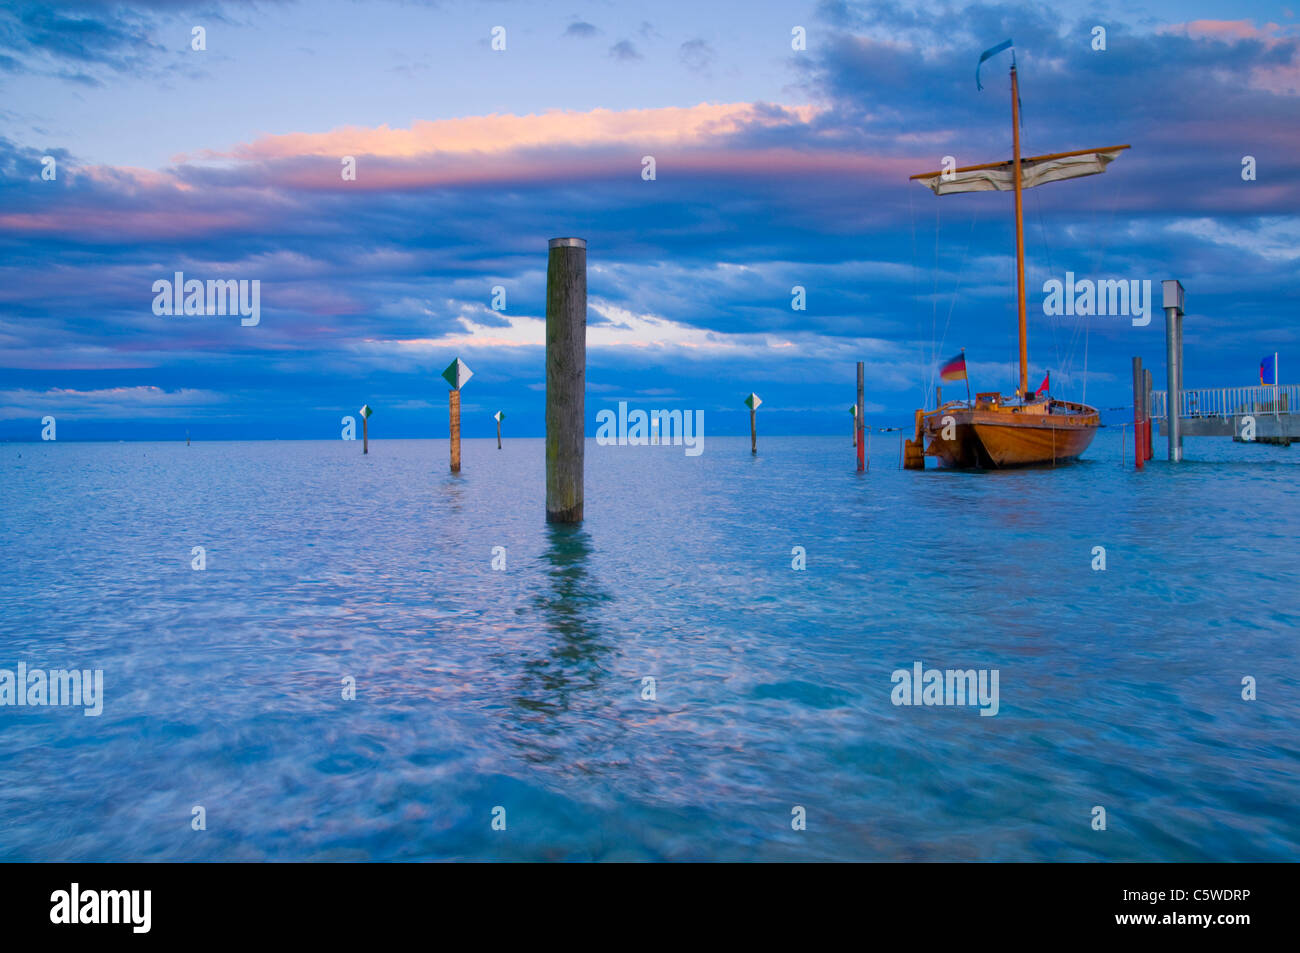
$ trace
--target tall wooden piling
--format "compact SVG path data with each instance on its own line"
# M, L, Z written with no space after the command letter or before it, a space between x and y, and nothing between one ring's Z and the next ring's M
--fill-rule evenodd
M372 414L372 410L367 403L363 405L358 412L362 418L363 424L363 455L368 454L368 417Z
M856 365L857 403L856 402L855 440L857 451L857 468L860 473L865 470L863 431L864 427L863 413L864 403L864 362L859 361Z
M585 364L587 289L587 242L579 238L554 238L549 241L546 310L546 516L547 522L572 523L582 522L584 499Z
M496 422L497 440L498 450L502 449L501 434L501 425L505 415L500 410L493 415Z

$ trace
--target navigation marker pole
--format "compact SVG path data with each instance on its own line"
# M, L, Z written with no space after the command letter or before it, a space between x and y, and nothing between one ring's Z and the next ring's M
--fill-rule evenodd
M450 385L449 404L450 471L454 473L461 472L460 424L460 388L472 377L472 372L462 360L457 358L443 371L442 376Z
M502 449L501 438L501 423L505 416L503 412L499 411L493 415L496 422L498 450Z
M757 454L756 441L756 410L761 405L762 401L756 393L752 393L745 398L745 403L750 411L751 435L751 454Z
M368 418L373 412L368 404L363 404L359 411L363 421L363 455L368 453Z

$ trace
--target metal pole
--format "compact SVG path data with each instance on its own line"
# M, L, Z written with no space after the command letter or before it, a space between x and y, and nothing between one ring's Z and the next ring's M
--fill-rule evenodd
M1181 373L1179 365L1181 354L1179 344L1180 334L1177 308L1166 306L1167 386L1168 390L1166 404L1168 444L1168 460L1172 462L1182 461L1182 447L1180 427L1181 387Z
M1152 403L1153 377L1150 369L1143 368L1144 384L1143 391L1144 395L1143 402L1145 415L1142 432L1144 460L1152 460L1153 452L1152 423Z
M546 516L548 522L575 523L583 520L584 486L585 390L585 361L587 286L587 242L578 238L550 239L547 278L546 318Z
M864 425L864 362L859 361L856 366L857 378L857 411L855 423L855 435L857 451L857 468L860 473L865 470L864 457L864 443L863 439Z

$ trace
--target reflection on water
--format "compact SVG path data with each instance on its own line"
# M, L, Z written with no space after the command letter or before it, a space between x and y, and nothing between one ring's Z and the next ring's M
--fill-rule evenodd
M532 731L513 735L516 742L530 748L530 760L549 760L562 754L547 744L548 737L564 728L562 714L583 707L580 695L598 692L607 675L601 661L612 651L594 609L609 598L594 581L588 565L592 552L591 536L579 525L546 523L541 583L532 600L544 625L533 638L536 642L521 668L513 698L520 719L529 723Z
M545 523L542 441L465 441L462 474L446 472L446 441L376 441L365 458L346 442L0 446L0 560L14 571L0 574L0 668L70 666L104 670L104 713L0 707L0 860L140 860L508 858L1162 860L1292 860L1300 851L1300 697L1294 541L1300 530L1293 449L1192 442L1188 454L1220 461L1119 469L1119 433L1100 433L1083 464L1050 470L981 474L902 471L879 463L859 475L848 438L763 438L757 458L744 437L711 437L699 458L672 447L588 447L586 521L578 527ZM1000 713L891 705L891 671L921 661L926 667L999 670ZM221 820L200 839L187 826L194 803ZM1091 830L1089 808L1101 803L1116 820L1103 837ZM494 805L509 808L508 837L489 829ZM789 830L793 804L808 808L808 832ZM1259 700L1240 700L1242 675L1257 679ZM191 547L206 547L207 570L190 570ZM356 677L356 699L340 698L342 675ZM656 677L657 697L640 696L641 677ZM1107 570L1092 569L1095 546L1106 547ZM490 566L495 546L509 553L505 570ZM794 546L806 550L806 570L791 568Z

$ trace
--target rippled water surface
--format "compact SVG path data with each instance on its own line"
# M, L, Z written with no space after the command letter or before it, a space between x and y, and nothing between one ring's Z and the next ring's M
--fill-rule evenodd
M857 475L846 438L764 438L754 459L746 439L710 437L698 458L673 448L587 447L586 523L562 529L545 524L542 441L466 441L462 475L446 473L447 441L375 441L367 458L353 442L0 445L0 668L102 668L106 703L98 719L69 708L0 707L0 860L437 859L1294 860L1300 852L1300 688L1297 665L1300 450L1189 440L1190 464L1122 470L1118 433L1105 431L1083 463L1055 470L978 474L897 471L897 443L877 435L870 474ZM999 670L1000 712L985 718L973 707L894 707L890 673L920 660L926 667ZM1257 679L1258 701L1242 701L1242 677ZM793 806L807 809L807 831L791 830ZM206 547L207 570L191 570L193 546ZM207 831L190 829L194 805L206 809ZM1107 831L1090 827L1095 805L1107 809ZM807 571L791 570L794 546L806 549ZM342 699L343 676L356 678L357 700ZM1105 546L1107 570L1092 570L1094 546ZM642 677L655 678L657 699L642 699ZM491 829L495 806L505 807L507 830ZM495 546L506 548L506 571L491 568Z

